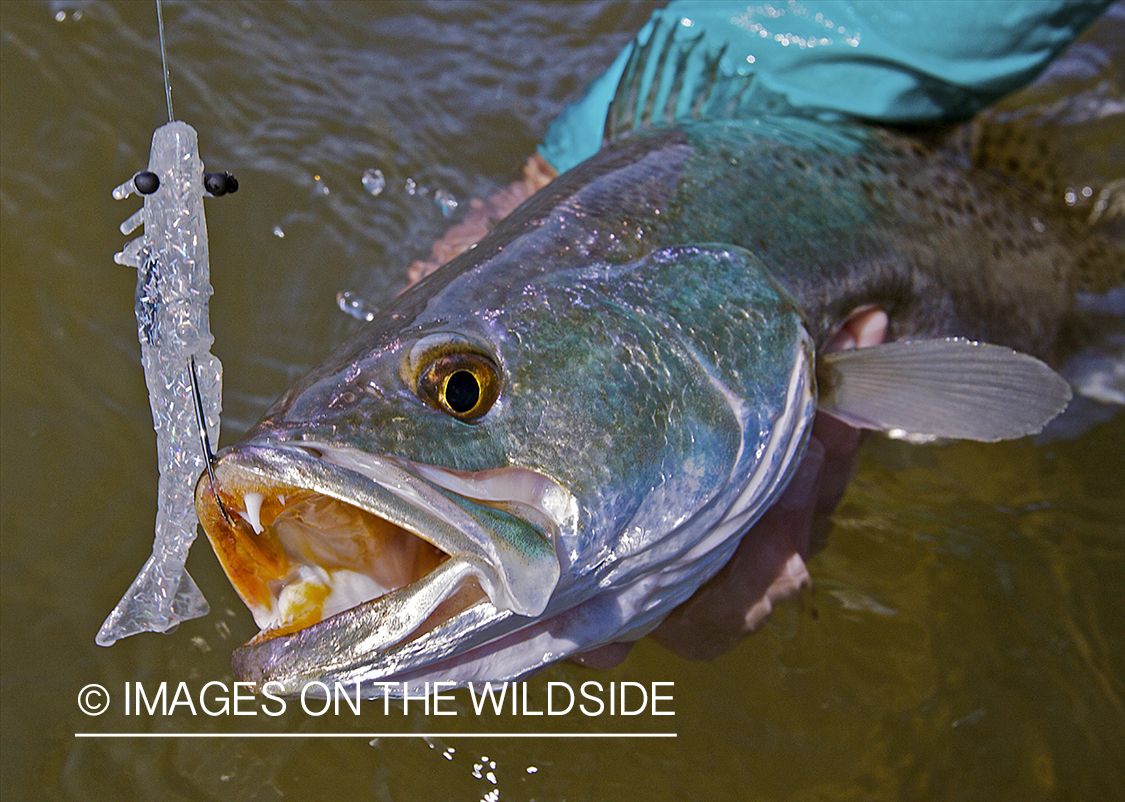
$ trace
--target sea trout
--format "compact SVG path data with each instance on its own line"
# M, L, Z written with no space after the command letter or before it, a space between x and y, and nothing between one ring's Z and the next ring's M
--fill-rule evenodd
M1050 369L1082 340L1076 292L1103 292L1124 282L1120 249L1049 209L1009 177L973 167L958 153L911 136L854 123L767 117L637 127L618 134L598 155L549 184L468 251L407 291L286 393L238 443L223 450L195 490L200 520L225 570L263 631L232 658L237 678L291 694L310 681L360 683L374 696L383 682L514 680L571 655L647 634L729 560L741 537L784 490L805 448L813 415L820 408L858 426L914 437L1009 438L1036 431L1066 405L1070 387ZM821 353L854 309L884 309L891 343L833 357Z

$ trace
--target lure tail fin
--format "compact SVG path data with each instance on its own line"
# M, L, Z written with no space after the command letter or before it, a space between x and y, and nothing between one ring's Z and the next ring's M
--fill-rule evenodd
M202 593L186 569L182 569L173 596L169 600L165 594L165 573L167 566L154 554L147 561L119 603L105 620L95 639L99 646L109 646L120 639L143 632L167 632L175 628L182 621L205 616L210 608Z

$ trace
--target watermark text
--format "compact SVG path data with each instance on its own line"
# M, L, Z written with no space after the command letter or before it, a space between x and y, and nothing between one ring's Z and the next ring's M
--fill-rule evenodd
M468 706L463 695L455 695L456 682L308 682L296 693L289 693L279 682L267 682L256 692L254 683L215 681L196 686L186 682L125 682L120 704L126 717L160 717L279 716L294 708L311 717L354 715L381 709L383 715L422 713L433 716L502 715L541 717L575 715L587 717L674 716L674 682L586 681L579 684L557 681L530 684L526 682L487 682L468 686ZM111 705L111 695L103 685L89 684L78 693L78 708L89 717L103 714Z

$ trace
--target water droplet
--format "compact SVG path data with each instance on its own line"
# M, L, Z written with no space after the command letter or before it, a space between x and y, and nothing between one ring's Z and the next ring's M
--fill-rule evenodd
M66 12L61 10L55 13L55 20L60 23L65 21L66 17Z
M368 308L362 298L350 291L342 291L337 294L337 304L341 311L359 320L370 322L375 316L374 311Z
M983 707L971 712L951 724L953 728L975 724L987 715L987 709Z
M534 766L528 766L525 771L529 774L534 774L538 772L538 768Z
M383 172L378 168L366 170L362 175L361 182L365 190L374 196L380 195L383 191L386 185L386 181Z
M442 212L443 216L447 218L451 216L452 212L458 207L459 203L452 194L443 189L438 189L435 193L435 200Z

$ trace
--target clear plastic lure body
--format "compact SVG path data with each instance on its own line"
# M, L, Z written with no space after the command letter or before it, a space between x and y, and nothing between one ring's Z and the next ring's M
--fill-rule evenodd
M137 190L145 192L143 207L121 224L122 233L128 235L143 223L143 234L126 245L114 261L138 269L135 306L142 359L156 435L159 465L158 506L152 555L100 629L95 642L105 647L124 637L144 631L166 632L182 621L205 615L210 607L184 567L199 522L194 505L195 481L208 466L208 454L200 448L201 436L191 375L194 363L208 443L218 443L221 402L221 364L209 351L213 341L208 322L210 286L206 224L203 205L204 173L197 146L196 130L182 121L172 121L154 131L148 169L159 183L152 192L153 176L139 174L114 189L113 197L121 201Z

